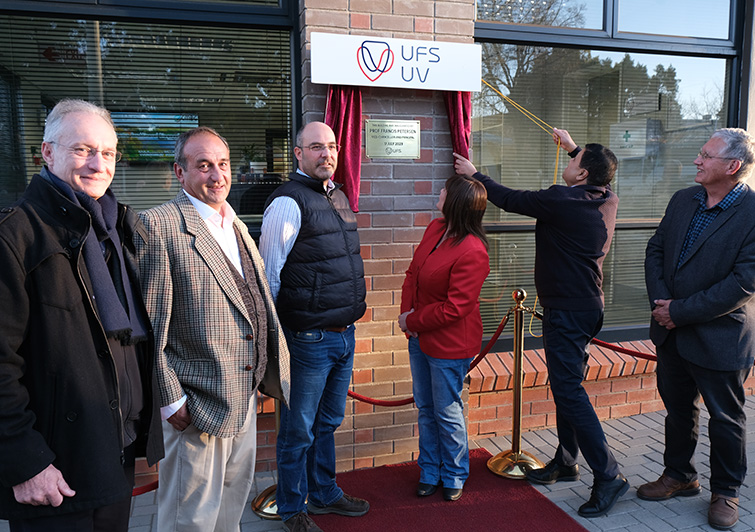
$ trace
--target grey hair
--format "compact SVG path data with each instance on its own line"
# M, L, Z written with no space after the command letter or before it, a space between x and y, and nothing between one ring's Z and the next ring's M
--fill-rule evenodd
M212 128L205 126L200 126L181 133L176 141L174 152L174 162L182 168L186 169L186 163L187 163L184 151L185 146L189 139L200 134L210 134L215 136L220 139L228 150L230 152L229 145L225 138L220 135L217 131Z
M57 141L63 129L63 119L68 115L74 113L85 113L95 115L100 117L104 120L115 130L115 126L108 110L90 102L78 99L64 99L57 103L46 119L44 132L43 141L48 143Z
M743 181L749 177L755 163L755 137L742 128L723 128L714 132L711 138L717 138L725 142L725 146L723 152L718 156L739 160L742 164L736 176L739 181Z

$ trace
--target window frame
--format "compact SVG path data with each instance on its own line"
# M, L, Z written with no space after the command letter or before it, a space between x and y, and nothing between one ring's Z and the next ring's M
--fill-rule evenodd
M140 22L150 21L170 21L176 24L186 23L214 25L221 23L230 27L288 29L295 34L299 15L295 13L296 2L289 0L278 0L278 6L268 6L219 1L138 0L6 0L3 6L3 12L10 15L28 15L87 19L91 18Z
M728 115L730 127L744 127L748 102L740 102L740 95L749 92L750 44L753 28L753 5L745 0L731 0L729 31L729 39L717 39L618 32L618 0L604 0L604 17L602 30L524 25L487 21L475 21L474 42L480 42L565 47L625 52L652 53L731 59Z
M526 25L476 20L474 30L475 43L483 43L543 46L637 53L652 53L709 58L721 58L729 60L729 71L730 83L728 96L727 127L746 127L748 108L747 94L750 90L751 52L755 7L746 0L731 0L729 31L729 39L717 39L618 32L618 0L604 0L603 30ZM601 332L601 338L613 341L648 338L649 327L627 326L607 329ZM485 230L492 234L534 232L535 220L514 221L485 223ZM616 220L616 232L656 229L660 222L659 218L625 219ZM496 343L495 349L505 349L510 346L511 338L503 338ZM536 348L542 345L541 339L527 338L527 348Z
M10 16L25 16L93 21L107 21L131 23L168 23L176 25L219 27L230 29L239 28L246 30L274 30L289 33L291 95L288 104L291 111L291 130L289 134L292 145L294 135L301 125L302 117L302 107L301 36L298 27L298 3L292 0L278 0L278 6L246 5L232 1L150 0L6 0L3 5L2 14ZM250 225L253 234L257 235L260 228L256 225Z

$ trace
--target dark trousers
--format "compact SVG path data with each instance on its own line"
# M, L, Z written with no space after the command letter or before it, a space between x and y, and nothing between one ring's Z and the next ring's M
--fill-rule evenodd
M667 411L665 422L665 450L664 454L665 474L679 481L690 482L698 477L694 462L694 454L699 435L699 398L702 396L710 416L708 429L710 442L710 485L711 492L736 498L746 475L746 424L744 383L750 368L732 371L718 371L698 366L683 359L678 351L675 332L673 330L663 345L657 348L657 386Z
M10 532L127 532L130 518L131 496L129 495L126 499L110 505L87 510L44 517L25 519L9 520ZM133 487L135 472L135 459L134 446L132 445L124 450L125 459L124 470Z
M543 325L543 338L550 385L556 407L558 443L555 459L558 464L570 466L575 464L580 450L591 469L596 480L610 480L618 475L619 467L609 447L600 422L582 384L589 355L588 344L602 328L603 310L573 311L544 308Z

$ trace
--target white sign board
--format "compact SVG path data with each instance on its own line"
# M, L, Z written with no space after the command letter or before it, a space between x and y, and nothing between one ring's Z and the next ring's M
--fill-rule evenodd
M349 85L458 91L481 91L481 45L471 44L401 39L366 36L331 34L313 32L311 36L311 52L312 82L320 84Z

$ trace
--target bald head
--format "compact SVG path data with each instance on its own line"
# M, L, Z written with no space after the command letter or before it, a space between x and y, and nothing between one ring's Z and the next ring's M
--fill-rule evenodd
M324 182L331 178L336 170L338 157L338 147L334 133L328 125L322 122L311 122L302 127L296 135L296 144L294 152L299 164L299 169L311 178Z

